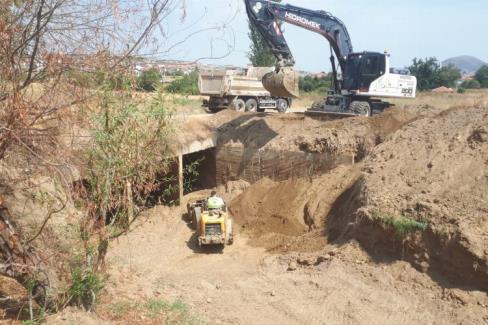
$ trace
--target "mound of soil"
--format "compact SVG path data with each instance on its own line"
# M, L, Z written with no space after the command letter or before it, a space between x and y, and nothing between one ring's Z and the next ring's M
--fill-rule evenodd
M328 173L311 179L295 179L279 182L263 179L250 187L230 203L230 209L236 222L251 239L252 244L274 251L297 251L304 252L318 250L328 242L341 243L355 237L374 254L384 252L409 261L422 272L441 272L454 284L471 286L484 290L488 290L488 208L488 114L485 108L457 108L444 111L439 114L396 119L399 113L392 110L371 120L351 119L329 122L343 124L342 129L347 131L344 124L368 126L373 134L382 134L381 141L376 142L360 167L340 166ZM347 137L331 134L329 140L336 135L339 140L350 141ZM320 138L315 138L315 146L320 152Z
M324 221L332 205L340 194L358 177L359 173L356 168L349 166L340 166L332 171L314 179L295 179L278 182L274 182L267 178L262 179L250 187L230 203L230 210L236 223L240 228L238 232L243 232L250 237L252 245L261 246L273 251L313 251L323 248L327 242L323 232Z
M280 115L270 117L255 115L243 115L236 117L219 127L219 144L241 145L252 147L275 150L299 151L334 154L346 154L360 152L363 156L385 137L407 123L415 119L417 115L407 111L394 108L372 118L358 117L325 121L318 118L292 114Z
M366 160L364 170L367 176L349 193L361 197L361 212L373 219L405 220L405 218L425 224L426 228L420 235L409 237L407 246L404 238L401 244L402 255L416 264L421 265L423 270L439 269L453 280L464 284L468 284L487 290L488 286L488 141L488 113L486 109L478 108L452 109L444 112L435 117L424 118L410 124L392 135L387 141L376 147ZM364 237L370 246L378 245L378 240Z

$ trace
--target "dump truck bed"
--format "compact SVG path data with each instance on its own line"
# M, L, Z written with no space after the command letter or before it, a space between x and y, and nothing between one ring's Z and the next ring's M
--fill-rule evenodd
M271 68L252 68L254 69L249 69L246 75L241 75L237 74L233 71L223 70L208 70L200 72L198 86L201 95L210 96L240 96L261 97L270 96L270 93L264 89L261 79L264 74L270 71Z

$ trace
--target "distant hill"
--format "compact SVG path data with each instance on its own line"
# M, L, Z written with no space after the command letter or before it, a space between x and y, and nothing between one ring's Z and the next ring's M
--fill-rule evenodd
M458 68L463 72L469 74L474 73L482 66L487 64L487 63L475 57L469 56L460 56L456 57L450 58L442 62L443 66L447 65L452 64Z

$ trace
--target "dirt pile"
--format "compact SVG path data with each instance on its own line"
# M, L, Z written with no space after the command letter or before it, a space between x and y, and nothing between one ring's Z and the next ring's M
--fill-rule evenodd
M219 113L218 121L222 122L225 117L228 121L218 127L219 134L218 141L220 145L243 146L247 148L255 148L271 150L299 151L334 154L348 154L358 152L363 156L368 152L388 135L416 118L417 115L408 111L394 108L372 118L358 117L323 121L319 118L295 114L278 115L270 118L265 114L237 114L233 112L225 112Z
M226 202L229 202L237 196L244 192L246 189L250 187L249 183L243 180L238 180L236 181L230 181L223 185L221 185L217 188L217 192L223 197Z
M321 249L327 242L342 243L356 237L374 254L381 252L391 254L398 258L408 260L418 269L424 272L439 272L457 285L468 285L484 290L488 290L488 211L486 207L488 200L488 114L485 109L477 108L466 109L456 108L433 115L409 117L410 123L394 119L395 111L389 111L375 119L366 122L372 130L371 134L384 135L358 167L342 165L319 177L294 179L278 182L263 178L230 203L230 209L242 232L249 236L253 245L261 246L273 251L290 251L309 252ZM349 123L363 125L363 120L349 119L330 123ZM314 139L316 148L322 144L319 137ZM342 141L343 136L331 134L330 139L335 136ZM330 150L331 146L324 145L325 151Z
M484 290L488 290L488 205L488 111L481 108L451 109L433 118L426 118L413 122L392 135L387 141L376 147L366 161L363 169L366 176L355 184L343 198L356 202L348 211L341 211L338 207L332 216L337 223L330 222L332 229L345 224L336 220L348 216L350 221L358 215L354 209L360 208L359 214L388 230L387 234L372 236L363 230L358 230L358 234L369 247L376 249L380 247L392 249L423 271L438 270L456 283L472 285Z
M356 168L349 166L341 166L317 178L309 179L301 178L278 182L274 182L266 178L257 182L230 203L230 210L235 221L240 228L238 232L243 232L252 239L250 243L254 245L261 246L273 251L312 251L322 248L326 243L326 239L323 235L323 228L324 220L337 197L358 177L359 173Z

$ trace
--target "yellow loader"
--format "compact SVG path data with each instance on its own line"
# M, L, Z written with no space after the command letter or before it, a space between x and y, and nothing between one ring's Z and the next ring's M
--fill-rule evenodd
M209 209L207 206L207 199L202 199L193 203L189 203L187 207L189 216L190 216L193 229L195 229L197 233L199 246L222 245L231 245L233 242L233 224L226 207L219 209Z

